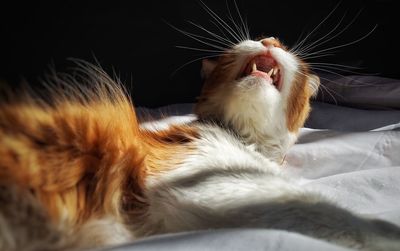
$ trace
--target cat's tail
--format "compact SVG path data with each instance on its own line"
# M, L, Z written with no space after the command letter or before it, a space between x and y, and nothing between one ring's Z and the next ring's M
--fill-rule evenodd
M107 213L118 214L120 198L124 187L130 186L129 190L139 196L144 177L144 160L148 151L143 139L133 105L122 84L112 80L101 68L78 60L78 68L72 74L52 74L44 85L47 89L40 93L25 90L18 93L4 90L0 100L0 183L8 182L31 190L48 210L53 218L59 218L65 207L69 208L69 216L73 222L84 222L86 218L95 213Z
M145 196L147 176L151 175L155 176L179 165L195 147L192 141L198 136L195 127L183 125L170 127L163 130L147 130L140 127L133 105L122 84L110 78L101 68L82 61L77 61L78 67L70 74L52 74L45 84L46 90L40 93L25 90L17 95L11 91L5 91L5 95L0 96L0 191L2 186L7 189L13 186L21 190L21 205L41 205L37 208L46 215L39 219L31 219L16 229L9 219L25 217L24 212L16 216L19 203L12 202L8 211L0 211L0 231L11 233L8 243L18 245L15 250L24 250L18 246L19 241L14 234L20 231L30 231L42 223L51 227L63 225L70 230L85 229L84 225L94 218L111 216L120 222L130 225L144 220L148 204ZM46 250L40 244L36 250ZM0 200L0 207L5 204ZM66 243L71 243L68 236ZM65 237L64 231L60 236Z

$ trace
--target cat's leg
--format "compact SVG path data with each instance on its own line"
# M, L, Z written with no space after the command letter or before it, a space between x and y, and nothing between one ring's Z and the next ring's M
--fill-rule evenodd
M149 230L158 229L159 233L206 229L229 228L257 228L276 229L299 233L345 246L362 250L400 250L400 227L383 221L363 218L345 209L341 208L320 195L305 190L284 177L272 175L265 176L261 173L252 173L250 168L247 172L242 167L241 174L234 175L233 171L221 173L215 170L207 173L199 172L185 179L174 180L173 184L163 184L157 187L153 187L150 214L155 226L162 224L162 228L155 227Z
M258 205L248 205L238 210L242 212L252 212L257 220L248 218L249 224L243 224L244 226L253 227L263 227L291 231L321 239L341 245L362 250L380 250L384 251L395 250L400 250L400 228L393 224L380 220L363 218L324 200L317 195L306 194L295 199L286 200L287 198L278 199L274 202L262 203ZM237 213L237 217L241 216Z
M282 197L284 198L277 198L273 201L262 203L246 205L233 211L234 213L228 217L233 227L260 227L264 228L285 230L299 233L345 246L362 250L380 250L384 251L395 250L400 250L400 228L393 224L383 221L363 218L354 214L349 211L336 206L317 195L309 194L305 194L294 198Z

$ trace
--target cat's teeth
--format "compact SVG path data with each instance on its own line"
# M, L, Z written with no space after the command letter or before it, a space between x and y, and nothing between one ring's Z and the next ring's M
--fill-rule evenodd
M273 68L273 74L271 74L275 76L278 72L278 68Z
M255 62L253 62L252 69L253 73L255 71L257 71L257 67Z
M271 77L273 73L274 69L273 68L266 74L270 77Z

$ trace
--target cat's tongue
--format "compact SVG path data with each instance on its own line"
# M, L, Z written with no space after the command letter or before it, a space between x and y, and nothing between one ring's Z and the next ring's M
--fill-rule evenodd
M277 71L276 62L272 57L264 56L256 56L248 65L246 71L247 75L250 75L262 78L266 80L269 84L273 84L274 83L274 79L276 80Z
M262 78L266 80L269 84L272 84L273 82L272 78L269 76L271 75L262 71L257 70L253 70L250 75Z
M272 81L271 77L273 70L273 69L275 62L272 58L263 56L259 56L254 59L252 66L252 75L257 75Z

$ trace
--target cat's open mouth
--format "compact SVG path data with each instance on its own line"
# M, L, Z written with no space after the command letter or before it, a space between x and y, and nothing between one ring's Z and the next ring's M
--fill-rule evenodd
M281 89L280 78L280 70L277 63L275 59L268 55L259 55L254 57L248 62L240 77L253 76L259 77L265 79L269 83L275 86L278 91L282 90Z

